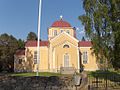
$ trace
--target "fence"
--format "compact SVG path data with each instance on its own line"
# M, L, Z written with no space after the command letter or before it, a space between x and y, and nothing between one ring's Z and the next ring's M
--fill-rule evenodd
M88 76L88 81L89 85L88 86L88 90L120 90L120 74L116 73L111 72L113 73L107 72L102 72L104 73L100 72L102 73L93 73L89 75Z

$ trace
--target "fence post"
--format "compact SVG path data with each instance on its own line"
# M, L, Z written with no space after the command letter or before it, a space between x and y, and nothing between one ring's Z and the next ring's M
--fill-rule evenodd
M96 76L96 86L98 89L98 76Z

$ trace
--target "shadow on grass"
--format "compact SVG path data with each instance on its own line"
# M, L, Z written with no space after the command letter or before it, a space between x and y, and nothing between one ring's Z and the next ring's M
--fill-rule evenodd
M9 76L18 76L27 77L36 76L36 73L34 72L30 72L32 73L10 73ZM52 76L62 76L62 74L58 73L45 72L39 72L38 76L43 76L47 77Z

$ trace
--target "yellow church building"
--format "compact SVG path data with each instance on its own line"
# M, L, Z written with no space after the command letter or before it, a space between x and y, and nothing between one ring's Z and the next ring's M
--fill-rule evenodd
M93 54L92 53L92 48L91 50L92 45L90 41L79 41L76 37L76 29L73 27L67 22L62 19L59 20L54 22L48 29L48 40L46 41L40 41L40 55L39 66L38 68L39 72L60 72L62 68L62 70L70 70L70 68L74 68L78 73L82 67L85 71L91 71L98 70L98 67L95 55ZM17 72L35 72L37 69L37 41L26 41L24 50L17 50L15 55L14 56L14 71Z

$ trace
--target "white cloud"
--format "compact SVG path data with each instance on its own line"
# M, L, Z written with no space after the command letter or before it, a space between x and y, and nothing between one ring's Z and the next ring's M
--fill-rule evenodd
M83 26L80 28L77 27L76 29L79 34L85 34L84 26Z
M83 30L78 32L80 33L78 34L85 34L85 31Z

